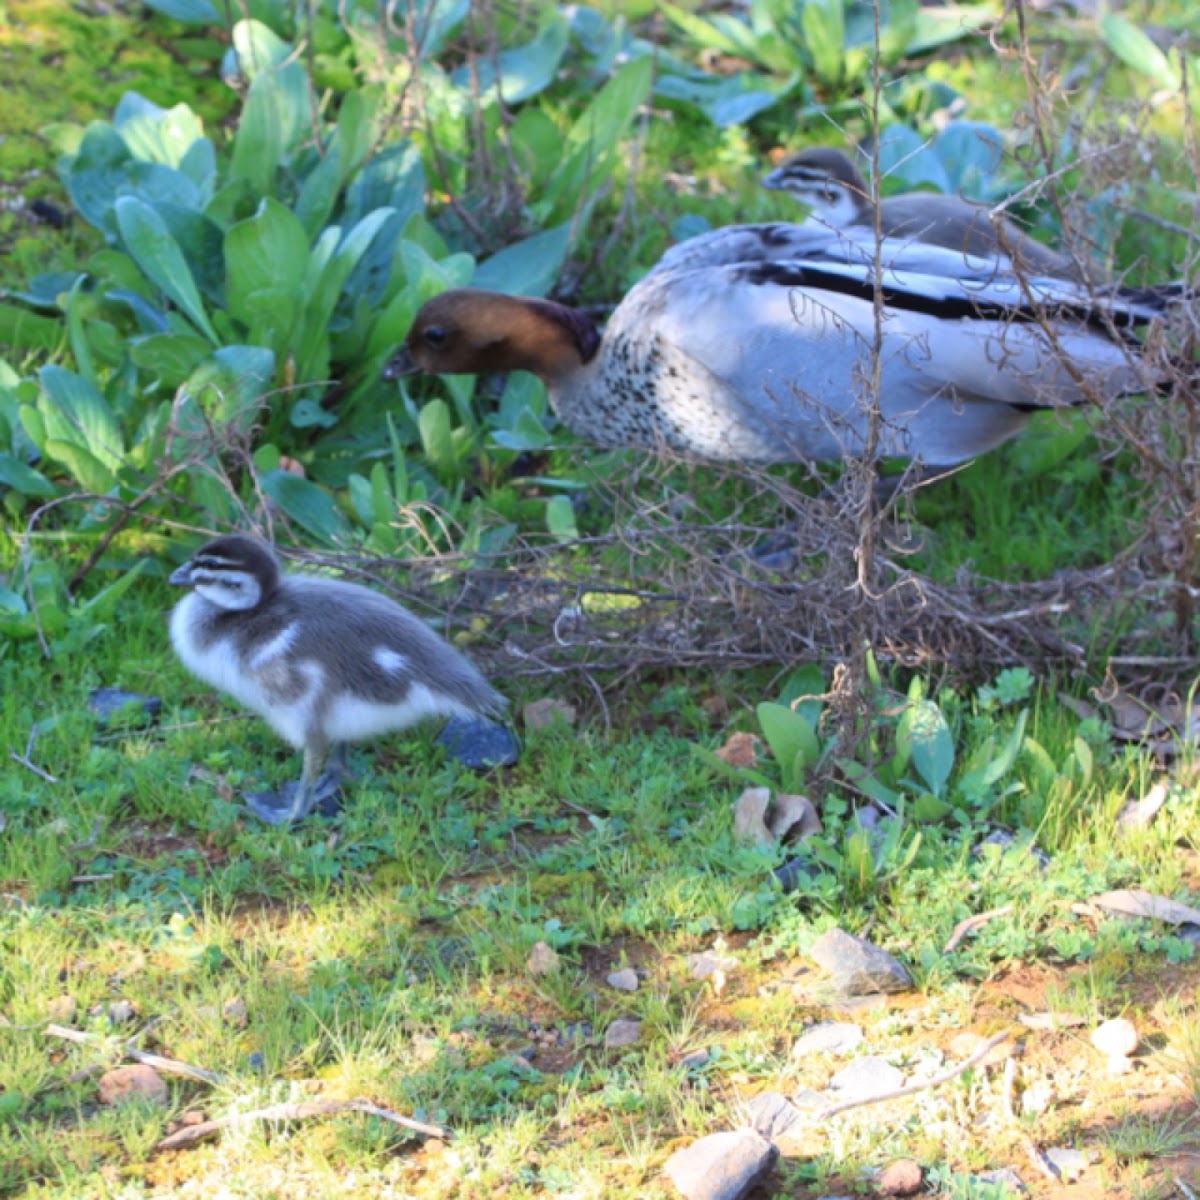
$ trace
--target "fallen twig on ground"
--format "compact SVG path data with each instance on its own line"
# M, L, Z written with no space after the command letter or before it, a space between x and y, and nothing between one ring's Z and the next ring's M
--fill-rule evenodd
M421 1122L377 1105L364 1099L329 1100L283 1103L226 1116L183 1128L159 1141L155 1147L160 1150L177 1149L203 1139L225 1127L256 1120L287 1121L308 1119L350 1111L366 1113L433 1137L447 1140L451 1135L451 1131L443 1127Z
M208 1070L142 1050L126 1042L122 1049L123 1056L161 1072L195 1079L215 1085L224 1082L220 1076ZM43 1034L86 1045L97 1045L99 1040L94 1035L51 1023L43 1029Z
M852 1109L905 1097L940 1086L961 1074L983 1059L992 1049L1010 1036L1010 1031L1006 1030L991 1037L966 1059L951 1069L928 1080L874 1095L852 1099L825 1109L815 1114L819 1119L825 1120Z
M1000 908L973 915L962 920L955 926L949 939L943 948L943 953L949 953L958 945L968 932L985 924L998 917L1010 914L1013 910L1013 905L1007 905Z

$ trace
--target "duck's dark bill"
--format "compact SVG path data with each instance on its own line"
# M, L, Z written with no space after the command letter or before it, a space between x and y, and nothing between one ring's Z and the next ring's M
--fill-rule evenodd
M168 582L173 585L180 586L188 586L192 583L191 574L192 565L190 561L181 566L171 573Z
M385 380L392 380L404 376L416 373L419 369L408 350L407 346L402 346L385 364L382 374Z

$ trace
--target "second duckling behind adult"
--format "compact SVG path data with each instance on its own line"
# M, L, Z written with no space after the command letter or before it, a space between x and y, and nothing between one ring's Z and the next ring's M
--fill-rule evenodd
M297 821L337 790L347 743L406 728L429 716L499 716L507 703L469 660L398 603L363 586L319 576L284 574L267 543L238 533L213 539L170 576L171 583L192 589L174 608L169 631L176 651L187 670L263 717L284 740L305 753L302 780L279 793L253 793L246 798L253 812L270 823Z

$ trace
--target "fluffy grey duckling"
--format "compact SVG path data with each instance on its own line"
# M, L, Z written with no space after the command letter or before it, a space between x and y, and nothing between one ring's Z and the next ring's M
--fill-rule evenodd
M192 589L174 608L170 622L171 643L186 669L263 717L282 738L305 753L301 780L278 791L247 794L250 810L269 824L299 821L336 792L345 763L345 744L407 727L429 716L499 716L507 702L465 657L399 604L363 586L317 576L284 574L266 542L237 533L212 540L170 576L170 583Z
M1080 267L1068 256L1043 245L1003 215L993 224L986 204L971 202L957 195L915 192L882 197L878 207L881 235L942 246L968 256L986 258L1003 253L1028 274L1082 282ZM791 193L810 207L815 218L835 228L874 227L875 211L869 187L855 162L839 148L816 145L800 151L762 178L765 188Z

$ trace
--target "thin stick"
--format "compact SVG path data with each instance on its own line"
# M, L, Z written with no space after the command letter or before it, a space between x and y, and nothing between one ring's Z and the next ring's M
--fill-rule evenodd
M353 1099L341 1101L328 1100L296 1103L284 1103L240 1113L236 1113L183 1128L161 1140L155 1147L160 1150L177 1149L203 1139L225 1127L257 1120L281 1121L302 1120L349 1111L366 1113L430 1136L445 1140L451 1136L451 1131L443 1127L424 1123L374 1104L364 1099Z
M215 1085L223 1083L221 1076L207 1070L141 1050L127 1042L123 1048L123 1055L137 1062L162 1072L195 1079ZM44 1035L57 1037L80 1044L91 1045L97 1044L98 1039L93 1035L51 1023L43 1031Z
M49 773L32 762L27 756L18 754L10 748L9 754L11 759L17 763L23 766L47 782L53 784L60 783L59 779Z
M1045 1177L1055 1182L1059 1182L1059 1176L1047 1161L1044 1156L1029 1137L1022 1137L1021 1142L1022 1146L1034 1167Z
M960 943L967 933L999 917L1010 914L1013 910L1013 905L1007 905L994 910L990 910L965 918L955 926L949 939L943 949L943 954L948 954Z
M989 1039L965 1060L951 1069L926 1081L870 1096L849 1100L825 1109L816 1114L821 1121L856 1108L905 1097L940 1086L961 1074L983 1059L994 1047L1010 1036L1010 1031L1005 1030Z

